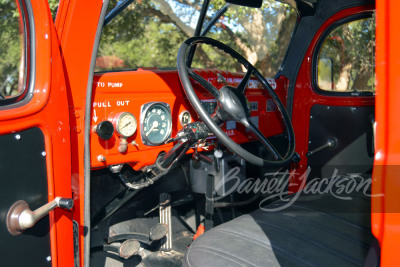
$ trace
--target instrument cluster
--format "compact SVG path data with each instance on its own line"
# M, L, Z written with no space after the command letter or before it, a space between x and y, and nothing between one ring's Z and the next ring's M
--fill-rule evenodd
M159 155L172 149L174 143L170 142L185 125L199 120L198 116L186 97L182 88L176 71L146 70L103 73L96 74L94 80L94 94L92 114L91 153L91 168L99 168L126 163L130 164L136 171L154 163ZM261 131L267 136L275 135L282 132L281 119L277 111L269 107L269 100L264 91L252 85L246 94L252 108L252 120L255 125L259 125ZM233 121L227 121L222 127L226 134L239 144L255 140L254 136L239 124ZM216 100L199 85L195 84L203 106L209 114L213 114L217 106ZM237 85L241 80L242 74L223 73L230 85ZM201 150L211 149L217 141L216 137L210 136L201 146ZM215 83L218 70L203 72L198 70L199 74ZM79 116L80 112L76 112L76 131L83 129L83 116ZM280 97L285 98L285 89L276 91ZM281 88L285 88L286 80L278 81ZM117 89L111 85L116 83L120 85ZM217 89L225 84L215 84Z

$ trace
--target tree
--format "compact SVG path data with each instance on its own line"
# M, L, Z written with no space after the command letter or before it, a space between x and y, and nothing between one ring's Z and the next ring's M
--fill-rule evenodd
M373 91L375 87L374 62L375 42L375 18L362 19L346 23L334 29L327 37L321 50L319 58L330 58L333 64L333 78L334 90L339 91L343 91L364 90Z
M22 21L19 13L17 3L13 0L0 0L0 37L2 44L0 47L0 94L5 97L17 95L22 91L24 74L23 46L24 42Z
M138 1L130 6L104 29L100 49L100 58L115 56L124 61L124 65L128 68L143 67L175 67L177 51L181 43L187 38L193 36L194 31L201 7L201 0L153 0L151 1ZM282 60L296 21L296 13L286 5L266 1L263 9L254 9L241 7L231 8L219 22L211 29L209 36L222 40L244 55L250 62L263 69L264 73L271 76L275 74ZM197 48L193 66L202 67L214 67L237 71L243 70L235 60L228 58L220 51L216 51L209 47L205 46ZM207 14L207 21L225 2L221 0L213 1ZM117 1L112 1L110 8L115 5Z

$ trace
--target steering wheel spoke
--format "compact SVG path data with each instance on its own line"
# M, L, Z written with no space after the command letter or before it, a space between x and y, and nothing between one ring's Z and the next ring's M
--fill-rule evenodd
M201 85L217 99L219 98L220 94L219 90L202 77L196 73L191 69L188 70L189 77L190 77L196 81Z
M245 75L240 83L237 87L237 90L243 93L244 93L245 90L247 86L249 80L253 72L253 68L249 66L247 73Z
M251 120L246 119L240 122L256 136L256 137L268 150L274 158L276 160L281 160L283 159L279 152L276 149L271 143L260 131L251 121Z
M237 52L228 46L216 40L206 37L193 37L186 40L181 46L178 52L177 65L180 80L183 88L191 104L198 114L200 118L208 128L219 140L222 143L232 151L250 163L257 166L274 165L282 165L290 163L293 157L295 150L295 144L294 133L291 121L282 102L267 81L256 68ZM198 44L207 44L215 47L230 55L240 63L247 68L247 72L237 87L226 85L222 87L218 90L206 80L196 73L186 65L186 57L191 46ZM288 145L283 157L266 137L262 133L249 119L249 111L247 107L248 100L246 98L244 92L252 75L255 76L276 104L281 115L286 129ZM268 160L257 155L251 153L238 144L227 135L219 126L220 123L229 119L237 121L241 123L252 132L261 143L270 153L274 159ZM194 79L212 94L218 102L219 110L211 117L202 104L197 95L189 78Z

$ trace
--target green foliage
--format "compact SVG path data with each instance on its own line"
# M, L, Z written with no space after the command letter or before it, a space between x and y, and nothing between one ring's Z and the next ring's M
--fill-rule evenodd
M115 36L111 42L102 42L99 53L102 55L111 55L124 60L123 65L116 65L109 67L112 69L130 68L147 67L168 67L176 65L177 46L175 45L182 42L186 37L171 24L159 24L154 21L150 21L147 25L144 25L143 29L133 38L130 40L125 40L124 36ZM159 32L163 32L166 34L156 34Z
M104 28L99 50L97 70L126 69L133 69L141 67L175 68L177 51L181 43L193 34L202 0L151 0L149 1L137 1L133 3ZM293 30L296 23L296 14L289 6L270 0L266 0L261 10L237 6L232 6L224 16L209 32L208 36L222 41L232 47L247 58L255 55L256 61L254 62L268 77L276 74L285 54ZM242 67L233 59L220 51L216 51L213 47L203 45L201 49L197 50L192 67L210 67L233 71L242 71ZM213 0L210 5L205 24L211 19L212 15L216 12L225 4L225 0ZM178 20L165 10L166 4L172 9ZM110 10L116 5L117 1L113 0L108 10Z
M167 19L159 9L154 1L144 1L140 3L134 3L122 12L108 25L104 27L101 39L98 57L109 62L105 64L97 64L97 70L124 69L133 69L141 67L149 67L168 68L176 66L176 57L179 46L187 37L173 22L165 20ZM116 4L116 0L110 6L109 10Z
M375 60L375 17L358 20L343 24L332 31L327 37L321 50L319 58L330 58L333 63L333 74L334 90L339 91L350 91L359 90L375 91L375 68L374 64Z
M58 8L59 4L59 0L48 0L49 7L53 18L55 20L56 15Z
M23 42L23 36L21 32L19 21L20 21L20 17L17 6L14 0L0 0L0 39L2 44L0 47L0 94L6 96L15 95L18 91L18 71L20 64Z

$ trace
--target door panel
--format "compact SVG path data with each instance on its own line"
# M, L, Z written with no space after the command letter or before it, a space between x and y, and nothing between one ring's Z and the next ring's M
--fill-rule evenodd
M373 139L371 119L374 115L375 111L374 107L369 106L359 107L328 106L322 105L315 105L311 108L310 115L310 119L309 142L308 151L313 151L322 145L326 143L328 139L332 139L335 143L333 147L324 149L308 157L308 165L311 169L310 177L331 177L335 170L339 171L338 174L353 173L367 173L372 170L373 158Z
M7 266L30 266L33 262L38 266L51 266L50 236L49 231L49 215L43 218L32 228L27 230L20 236L13 236L7 231L6 218L8 211L12 204L21 199L27 201L31 209L35 209L46 203L48 198L47 175L44 134L40 129L35 127L23 131L0 136L0 165L1 181L0 194L1 198L0 207L0 237L1 235L0 249L2 257L2 265ZM22 252L24 256L21 257Z
M33 1L27 0L17 0L24 18L22 25L25 35L25 54L26 68L22 70L26 73L25 86L27 94L25 98L19 98L14 101L0 101L0 181L2 185L0 189L0 249L1 265L8 266L74 266L74 258L72 212L57 208L41 219L31 228L16 236L12 236L7 230L5 219L8 211L12 204L19 200L25 200L32 210L42 206L57 197L72 198L71 189L71 152L67 95L61 57L57 37L48 5L46 0Z

